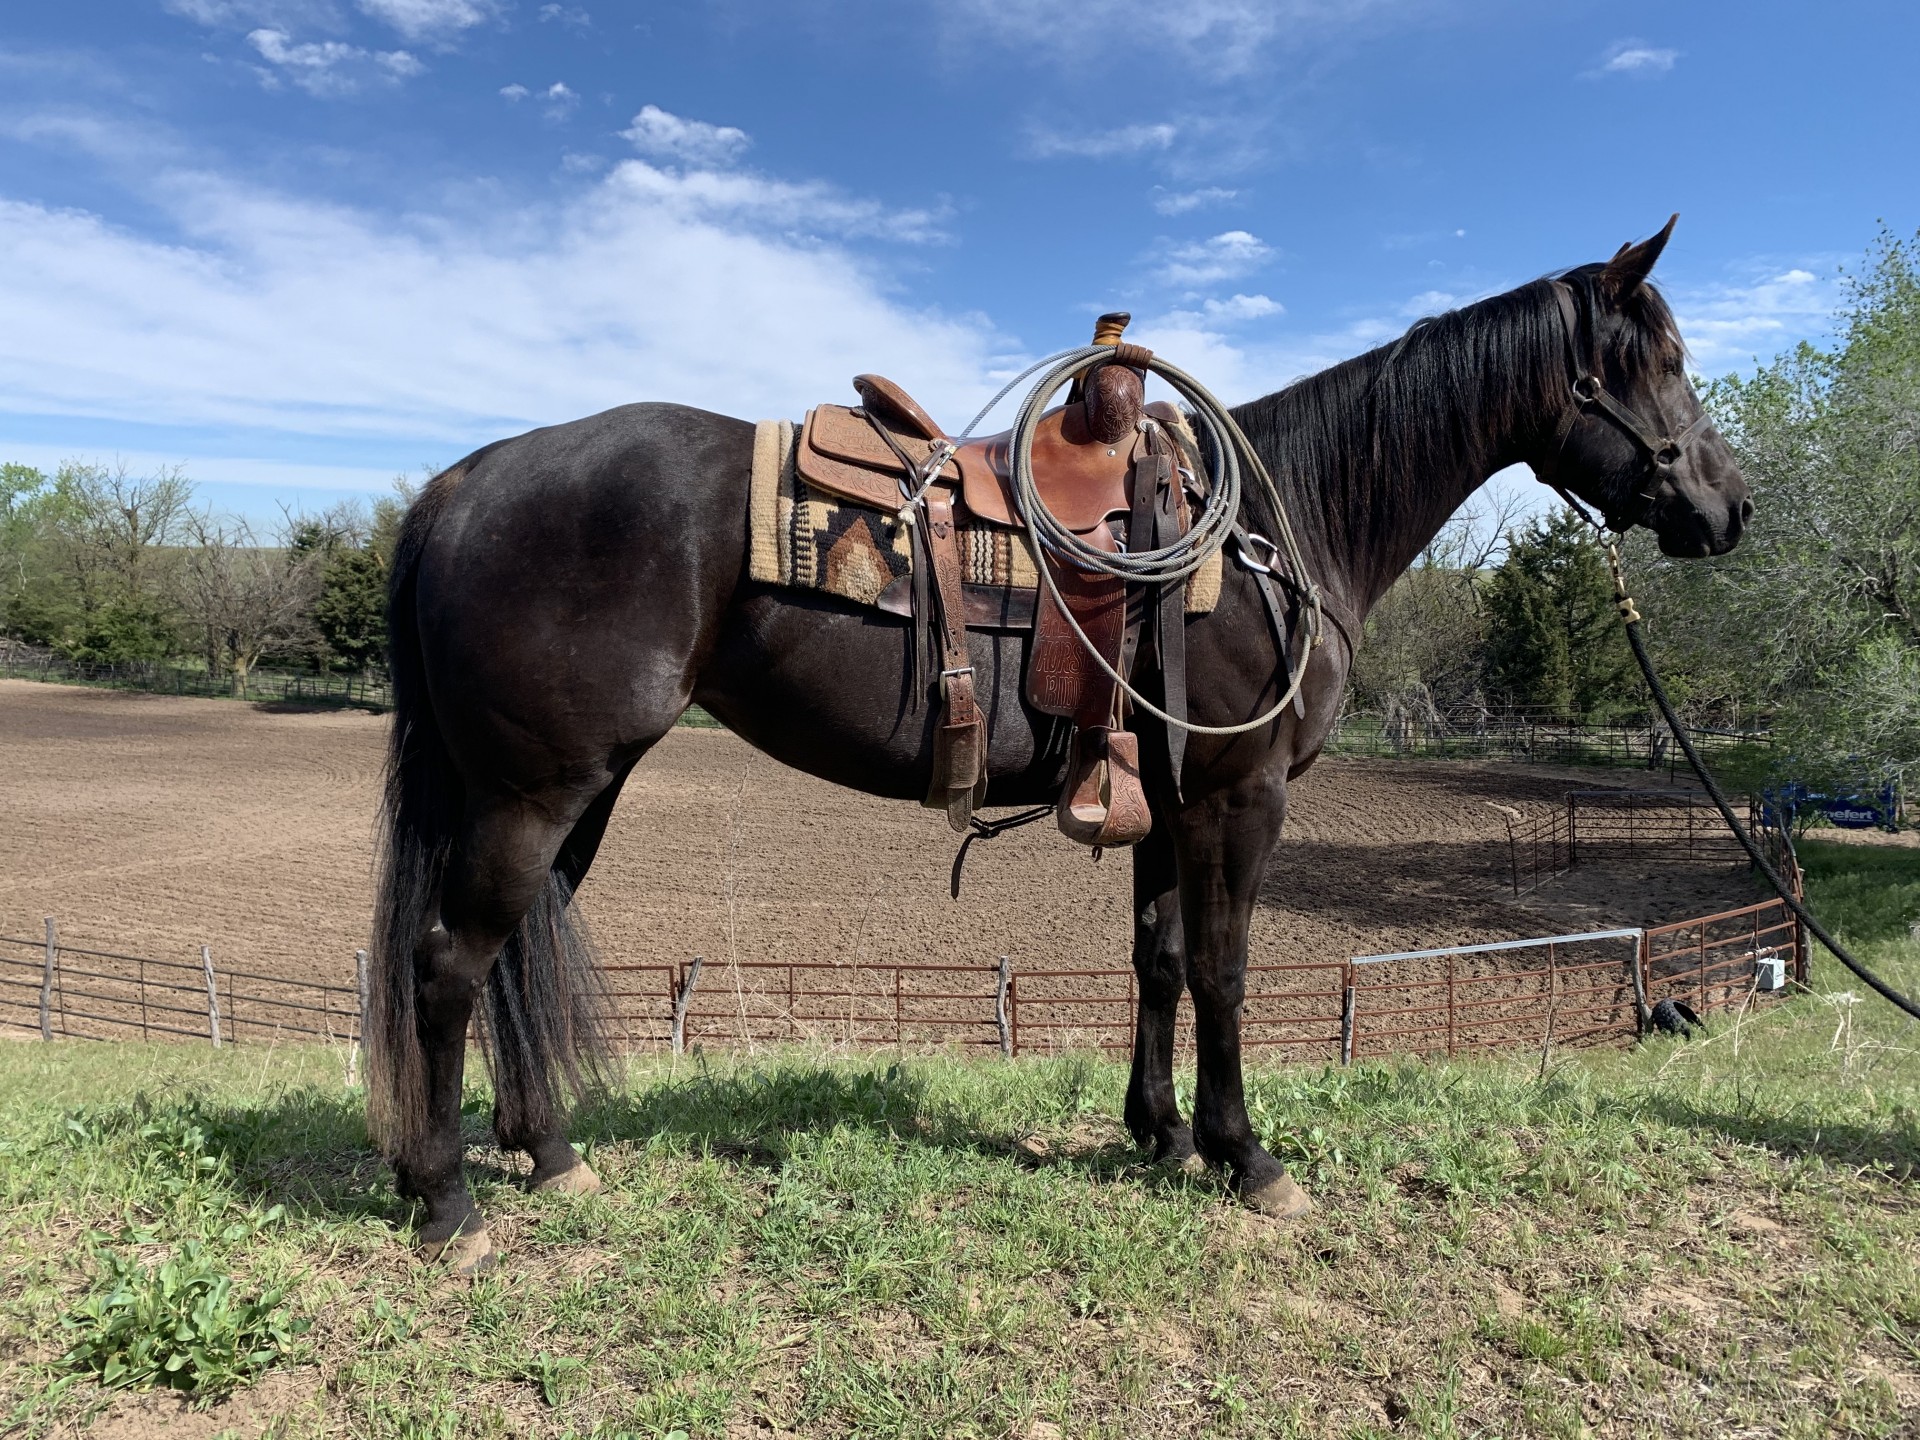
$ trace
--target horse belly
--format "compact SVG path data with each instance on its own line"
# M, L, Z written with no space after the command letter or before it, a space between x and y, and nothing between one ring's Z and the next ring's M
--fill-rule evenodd
M715 651L702 667L693 693L696 701L758 749L797 769L870 794L917 801L925 796L931 778L937 662L928 657L922 670L923 694L916 701L910 663L911 628L890 615L803 592L751 585L730 612ZM1020 695L1024 648L1021 636L971 631L969 644L978 701L988 720L990 804L1027 804L1052 799L1060 781L1060 758L1046 752L1053 724L1026 707Z

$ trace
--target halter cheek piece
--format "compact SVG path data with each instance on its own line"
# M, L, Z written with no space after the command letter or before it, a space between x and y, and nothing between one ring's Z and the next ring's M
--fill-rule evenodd
M1595 411L1614 423L1647 454L1648 462L1645 484L1634 492L1631 513L1608 511L1607 526L1623 533L1645 519L1662 485L1672 477L1673 468L1708 425L1710 418L1704 410L1694 422L1676 435L1655 428L1634 410L1607 391L1599 376L1597 358L1590 363L1581 358L1578 342L1579 328L1572 289L1563 282L1553 281L1553 288L1562 319L1570 397L1559 421L1551 454L1556 464L1576 423L1582 416ZM1581 508L1557 481L1550 484L1577 509Z

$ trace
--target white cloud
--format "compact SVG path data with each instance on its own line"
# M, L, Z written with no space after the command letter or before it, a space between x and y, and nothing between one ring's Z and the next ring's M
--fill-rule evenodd
M1112 129L1078 134L1068 134L1040 127L1033 128L1028 135L1028 153L1038 158L1110 158L1169 150L1178 134L1178 127L1170 123L1138 123Z
M1225 300L1209 299L1203 303L1203 312L1208 319L1223 323L1232 323L1272 317L1284 314L1284 306L1264 294L1249 295L1237 293Z
M1182 192L1169 191L1156 187L1153 208L1162 215L1171 216L1188 213L1198 209L1227 203L1239 197L1241 191L1219 187L1208 187Z
M683 172L661 169L635 159L616 165L605 183L609 188L689 217L753 225L794 237L824 235L840 238L872 238L912 244L943 242L949 238L944 229L945 213L921 209L891 210L873 200L851 196L823 182L789 182L746 173L691 170Z
M1201 287L1244 276L1262 267L1273 255L1273 249L1246 230L1232 230L1204 240L1172 246L1164 251L1156 275L1162 283L1179 287Z
M289 32L316 29L327 31L336 30L342 20L333 0L163 0L165 10L210 28L227 29L271 28Z
M1625 75L1648 77L1668 73L1674 68L1681 53L1674 49L1653 47L1637 40L1623 40L1610 46L1595 73L1599 75Z
M1748 275L1724 283L1669 289L1668 296L1694 363L1709 374L1744 368L1757 357L1764 362L1803 339L1823 334L1841 298L1837 282L1795 265L1782 271L1774 267L1753 268Z
M634 117L630 127L619 133L642 153L670 161L707 166L723 165L734 159L751 144L750 137L741 129L680 117L649 103Z
M1213 75L1243 74L1261 68L1268 46L1330 29L1349 30L1385 14L1425 9L1423 0L1182 0L1174 5L1155 0L1077 0L1065 21L1059 8L1023 0L952 0L945 13L954 36L962 41L982 37L1059 64L1082 66L1121 54L1137 60L1142 44L1166 52Z
M797 415L863 369L895 374L943 413L967 413L985 397L984 375L1004 349L981 319L949 317L900 304L872 262L822 234L918 235L925 222L819 186L707 173L675 175L631 159L566 202L394 218L280 194L203 172L153 168L129 205L164 215L170 238L148 239L88 213L0 199L0 408L14 413L95 417L170 426L250 427L293 435L379 437L400 468L503 434L639 399L676 399L751 418Z
M364 13L389 25L410 41L446 42L466 30L494 19L501 12L497 0L357 0L358 8Z
M277 70L261 72L264 81L272 86L282 78L317 97L336 97L355 93L370 83L395 83L423 72L425 68L409 51L371 51L339 41L295 43L285 31L257 28L246 37L259 55Z
M583 9L563 6L557 3L548 3L541 6L538 13L541 23L557 22L568 28L587 29L592 27L592 16Z
M512 83L500 89L498 93L513 104L530 97L531 91L524 84Z
M1413 297L1400 308L1398 314L1411 318L1419 318L1433 315L1452 309L1461 303L1461 297L1452 293L1438 290L1429 290Z
M568 116L579 103L579 95L563 82L554 82L541 96L547 102L544 113L549 120L560 120Z

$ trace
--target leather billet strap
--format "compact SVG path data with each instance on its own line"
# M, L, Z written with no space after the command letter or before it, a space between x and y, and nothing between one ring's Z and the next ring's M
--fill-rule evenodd
M964 834L975 806L984 797L987 775L984 719L978 706L966 632L966 616L961 563L951 489L935 485L926 490L924 499L927 551L932 563L941 655L941 691L944 704L936 729L933 771L927 806L946 810L951 829Z
M1168 713L1181 721L1187 720L1186 623L1186 580L1159 583L1155 619L1155 647L1162 678L1163 704ZM1156 549L1170 546L1183 529L1180 486L1170 479L1159 490L1153 516L1153 544ZM1171 780L1176 801L1182 799L1182 769L1189 731L1178 725L1165 725Z
M1634 492L1632 511L1609 512L1608 526L1623 533L1644 519L1673 468L1711 421L1706 411L1677 434L1653 426L1629 406L1612 395L1601 380L1597 355L1582 356L1579 342L1580 326L1572 288L1563 281L1551 282L1561 318L1570 397L1556 428L1550 463L1557 464L1575 424L1584 415L1596 410L1634 440L1646 454L1649 467L1644 485Z

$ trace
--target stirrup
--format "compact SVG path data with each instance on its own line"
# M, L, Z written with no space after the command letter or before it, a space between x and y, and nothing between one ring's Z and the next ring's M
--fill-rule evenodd
M1150 833L1152 819L1140 778L1138 737L1131 732L1091 726L1075 730L1069 754L1068 779L1055 812L1059 830L1070 839L1088 846L1108 847L1133 845Z

